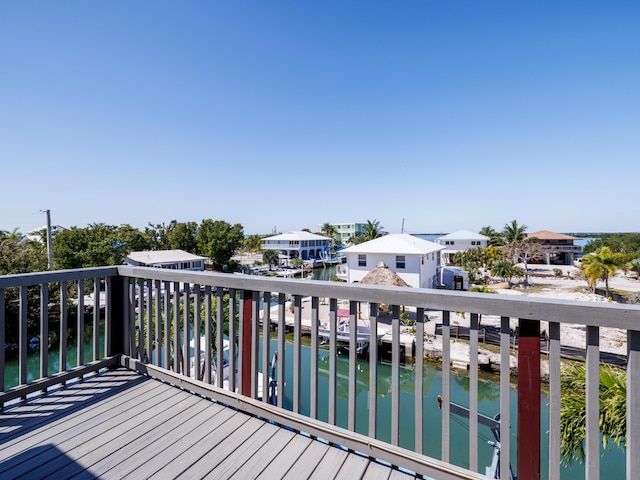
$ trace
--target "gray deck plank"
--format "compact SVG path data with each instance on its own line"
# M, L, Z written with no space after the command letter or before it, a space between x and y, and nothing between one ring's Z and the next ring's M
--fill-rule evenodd
M297 435L287 444L287 448L281 451L273 460L256 478L266 480L270 480L276 478L282 478L294 463L297 458L301 456L312 441L310 438L299 435Z
M333 448L329 448L325 454L321 462L322 468L316 468L309 478L315 480L323 480L335 478L342 466L348 455L348 451L335 447Z
M264 421L253 418L249 418L246 422L220 438L220 435L210 435L211 441L206 440L195 445L189 450L190 460L182 462L180 475L189 478L204 478L214 468L243 444L249 438L257 433L261 427L265 425ZM178 472L177 463L176 461L160 472L163 477L168 478L176 478L175 472ZM169 476L165 475L169 472Z
M398 479L412 476L344 450L198 396L186 391L125 369L101 372L101 374L10 406L0 412L0 478L72 478L79 479L164 478L288 478L335 478Z
M243 443L234 450L233 455L228 455L223 458L221 462L207 473L206 478L230 478L245 464L247 459L252 457L253 454L267 444L274 445L274 437L278 440L277 433L283 429L263 421L263 424L256 433L247 438ZM209 461L209 454L202 459L206 462Z
M21 436L17 436L18 432L9 439L3 442L3 447L0 453L0 472L4 472L9 464L8 460L13 456L19 454L23 455L22 460L26 459L24 452L40 445L52 444L52 439L56 438L56 443L60 443L94 427L105 419L117 414L118 410L132 404L137 395L137 390L124 390L113 396L109 397L109 402L102 402L80 410L71 407L69 411L57 410L55 414L47 418L49 423L34 424L33 429L23 426L19 429L24 431ZM158 390L157 382L148 382L148 391L152 393ZM149 399L154 399L152 394Z
M363 479L370 480L387 480L389 479L391 468L387 467L373 461L369 461L367 468L364 473Z
M191 432L186 432L187 424L184 431L180 433L184 434L174 442L172 436L167 439L173 440L167 442L159 449L154 452L155 456L149 458L147 462L139 468L123 477L136 479L153 477L160 478L175 478L188 468L192 463L200 458L200 448L208 449L220 442L237 430L252 417L232 411L225 413L226 418L221 423L210 422L214 425L204 423L191 428Z
M283 478L295 480L303 478L308 478L318 467L330 446L328 444L313 440L304 452L304 456L300 456Z
M81 463L93 473L102 474L118 462L114 453L127 448L129 444L148 432L152 432L156 425L171 422L172 418L168 421L159 413L194 415L205 408L204 404L189 394L183 398L176 399L171 392L165 392L169 395L165 399L163 394L158 396L159 404L150 408L128 412L127 419L119 424L103 428L92 437L86 437L81 443L75 442L63 445L68 457L72 457L76 463ZM72 463L68 465L59 465L61 469L53 473L52 478L67 477L77 473Z
M116 477L121 478L133 473L137 478L142 478L146 471L161 468L165 462L170 462L183 451L171 447L194 431L194 425L207 425L219 414L221 422L234 415L233 411L187 394L199 401L197 406L187 411L171 408L166 415L158 416L159 421L143 425L128 434L121 443L115 438L115 445L109 450L108 445L105 454L100 451L95 451L95 459L92 458L91 471L100 473L106 478ZM184 422L186 416L189 422Z
M245 459L244 464L229 478L234 478L240 480L248 478L256 478L265 468L288 444L297 434L291 430L279 428L275 435L258 449L249 457Z
M361 478L366 470L370 460L354 453L349 453L342 465L335 478L338 479L350 480L356 478Z

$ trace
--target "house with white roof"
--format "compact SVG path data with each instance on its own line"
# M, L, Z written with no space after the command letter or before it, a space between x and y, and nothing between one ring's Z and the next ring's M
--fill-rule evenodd
M346 264L341 265L338 276L341 276L351 283L358 282L379 263L383 262L409 285L418 288L434 288L438 286L438 275L440 264L440 252L444 247L409 234L388 234L370 241L354 245L341 251L346 257Z
M454 265L453 256L458 252L478 247L482 248L486 248L490 239L490 238L484 235L466 230L461 230L436 238L435 243L445 248L441 251L443 265Z
M201 256L195 255L182 250L178 249L174 250L144 251L136 252L132 252L126 257L125 262L127 265L159 268L198 271L204 271L206 258Z
M286 233L269 237L263 239L261 248L264 250L277 250L281 258L299 258L304 261L309 260L317 260L329 258L330 251L333 242L331 238L304 231L291 231Z

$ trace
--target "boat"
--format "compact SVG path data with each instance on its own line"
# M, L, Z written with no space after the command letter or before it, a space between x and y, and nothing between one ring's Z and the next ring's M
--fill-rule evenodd
M356 352L360 355L367 353L369 348L369 344L371 339L371 331L369 326L363 325L357 325L356 338ZM340 319L338 322L336 332L336 340L342 347L347 349L350 347L351 333L348 319ZM322 323L318 328L318 334L324 344L328 343L330 338L331 332L330 327L328 323ZM384 333L376 333L377 343L380 343L381 339L384 335Z

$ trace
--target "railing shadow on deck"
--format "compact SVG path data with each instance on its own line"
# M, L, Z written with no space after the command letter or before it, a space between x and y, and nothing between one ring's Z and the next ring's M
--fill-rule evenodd
M68 309L77 308L77 332L84 332L85 297L76 292L91 293L97 303L104 289L104 305L93 305L92 330L93 359L97 366L107 358L156 376L192 385L203 384L229 390L233 402L246 396L248 404L256 408L260 382L266 387L270 382L268 371L258 372L258 364L268 365L271 352L269 334L272 323L277 327L277 391L284 392L285 367L292 374L291 409L296 416L301 410L301 376L310 375L309 416L314 423L318 417L318 328L321 300L328 305L329 342L329 388L328 426L336 424L336 335L339 301L345 300L349 311L348 326L355 332L360 311L368 306L371 331L369 350L369 437L376 439L378 399L376 395L378 343L376 339L379 305L391 305L391 426L389 454L391 461L403 461L402 456L391 452L400 442L400 308L409 308L416 312L416 338L424 338L424 311L442 311L442 423L439 432L442 438L441 464L448 465L451 450L450 383L451 312L466 312L470 315L469 404L469 477L452 466L453 478L476 478L472 472L478 472L478 378L479 314L500 316L499 339L501 363L508 365L511 345L510 318L519 319L518 410L518 431L530 433L518 437L518 473L520 478L536 478L540 471L540 334L540 321L549 322L547 357L549 361L549 478L560 478L560 411L561 323L586 325L585 360L587 368L587 412L586 471L593 473L600 470L599 393L600 327L611 327L627 330L627 479L640 469L640 391L640 306L509 297L462 292L353 285L307 280L288 280L259 277L120 266L0 277L0 341L4 344L5 322L16 322L19 333L19 386L5 391L4 355L0 355L1 404L84 374L92 368L83 363L82 340L78 333L78 369L49 375L47 342L40 342L41 380L29 384L26 380L27 341L35 323L41 338L47 338L51 301L57 302L60 319L60 364L65 366ZM509 369L502 369L500 376L501 458L509 458L511 450L509 427L512 417L509 395L511 381ZM348 340L349 361L348 430L355 433L357 361L355 335ZM302 298L310 298L310 323L311 372L301 371ZM425 426L421 399L423 362L416 362L415 451L423 454L422 434ZM262 395L265 410L285 418L283 394L277 396L277 406L266 406L267 396ZM286 327L293 329L293 359L284 359ZM34 295L40 297L40 313L34 313L28 301ZM500 478L509 478L509 463L499 465ZM416 342L416 358L424 356L423 342ZM229 342L227 362L223 345L226 338L237 340ZM98 343L104 342L105 357L98 356ZM104 339L98 337L100 322L104 321ZM105 313L102 321L99 311L103 306Z

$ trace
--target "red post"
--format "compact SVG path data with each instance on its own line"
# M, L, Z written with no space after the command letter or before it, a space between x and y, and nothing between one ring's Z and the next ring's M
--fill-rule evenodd
M540 456L541 448L540 443L541 399L540 395L541 391L540 356L540 321L519 319L518 368L518 478L534 480L540 479Z
M242 329L242 344L240 347L242 357L241 388L241 394L247 396L251 396L252 364L252 316L252 291L244 291L242 297L243 304Z

